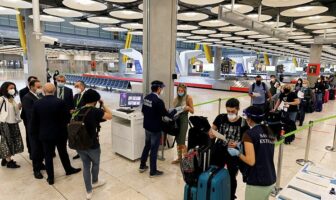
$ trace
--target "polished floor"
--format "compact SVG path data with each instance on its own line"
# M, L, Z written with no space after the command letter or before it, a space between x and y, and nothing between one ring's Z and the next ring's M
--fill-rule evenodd
M102 126L100 137L101 146L102 150L100 172L100 177L107 181L106 185L95 190L92 199L100 200L182 200L184 183L179 167L170 163L174 158L176 153L176 149L170 149L165 152L166 161L158 161L158 167L166 173L161 177L149 178L148 173L138 174L139 161L134 162L127 160L111 151L111 122L104 122ZM28 157L28 153L26 152L15 156L14 158L22 167L18 169L8 169L4 167L0 168L0 200L28 200L32 199L37 200L81 200L85 199L85 190L82 175L81 173L66 177L58 156L54 159L55 173L55 185L49 186L45 179L41 180L34 179L32 172L32 167L31 162ZM336 123L336 119L314 125L310 150L309 159L316 163L319 163L336 171L336 153L326 151L324 146L331 145ZM284 149L284 153L281 180L281 186L285 186L301 166L297 165L295 160L299 158L303 158L307 135L307 129L298 134L295 141L290 145L286 145ZM215 99L230 97L241 96L241 93L235 93L219 91L189 88L189 94L193 96L195 104ZM195 108L195 115L207 116L211 122L218 113L218 103L203 105ZM310 120L315 120L324 117L336 114L336 101L332 101L324 105L324 111L320 113L307 114L306 123ZM18 88L24 87L23 77L21 73L13 72L8 74L0 72L0 83L6 80L17 82ZM101 91L100 92L107 105L113 108L118 108L118 103L119 95L116 93ZM237 195L239 200L244 200L244 195L245 185L241 180L241 176L237 175L238 183ZM243 108L248 106L250 101L248 97L239 97ZM73 167L81 167L81 160L71 160ZM75 151L69 149L68 151L71 158L75 155ZM26 136L22 124L21 124L22 137ZM277 158L278 150L276 148L275 163L277 163ZM224 111L224 102L222 103L221 110ZM46 177L45 172L42 174Z

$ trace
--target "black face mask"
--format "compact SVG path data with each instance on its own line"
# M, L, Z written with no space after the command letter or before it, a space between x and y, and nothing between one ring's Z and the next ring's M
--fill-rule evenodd
M284 93L286 94L290 92L290 90L288 89L284 89Z
M256 83L258 86L261 84L261 80L257 80Z

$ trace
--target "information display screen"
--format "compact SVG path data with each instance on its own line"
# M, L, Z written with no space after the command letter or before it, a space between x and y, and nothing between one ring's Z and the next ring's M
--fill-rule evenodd
M143 100L143 95L140 93L120 93L120 99L119 106L122 107L131 107L131 108L140 106L142 104Z

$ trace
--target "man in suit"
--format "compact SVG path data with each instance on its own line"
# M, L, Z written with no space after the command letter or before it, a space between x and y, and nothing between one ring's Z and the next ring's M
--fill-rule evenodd
M69 158L66 147L67 143L67 124L70 117L70 113L65 102L59 99L54 95L56 90L55 86L50 83L46 83L43 89L45 94L45 96L34 104L33 110L32 121L32 133L37 135L40 140L41 140L43 147L45 161L48 178L47 180L50 185L54 184L53 152L54 152L56 146L58 151L63 167L67 175L78 173L81 169L76 169L71 166Z
M56 77L57 83L57 89L55 92L55 94L59 99L64 100L67 107L67 109L69 112L74 109L74 105L73 94L72 89L69 88L65 86L66 82L66 79L64 75L59 75Z
M85 83L82 81L77 81L74 86L75 90L74 103L75 109L78 109L84 106L85 106L85 102L83 100L83 98L82 98L85 92L85 87L86 89ZM78 159L80 157L78 153L77 155L72 158L74 159Z
M31 152L30 142L29 141L27 131L28 133L27 120L25 112L25 110L26 109L22 108L21 114L20 116L23 121L25 127L26 133L26 143L28 151L30 158L31 159L32 159ZM22 103L23 101L23 97L30 91L29 87L29 83L33 80L37 80L37 77L33 76L29 76L27 81L27 86L19 91L20 102Z
M32 113L34 104L37 100L41 98L42 94L42 86L40 81L38 80L33 80L29 82L29 86L30 90L23 98L22 101L22 107L25 111L25 117L27 120L27 137L29 140L30 145L31 149L31 154L33 166L34 177L37 179L43 179L43 175L39 172L43 169L45 169L45 166L43 164L43 147L41 141L36 137L31 137L34 135L30 132L31 130L31 125Z

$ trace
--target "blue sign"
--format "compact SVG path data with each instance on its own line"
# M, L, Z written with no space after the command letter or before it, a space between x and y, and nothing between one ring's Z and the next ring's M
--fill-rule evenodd
M140 64L139 60L135 60L134 62L135 66L136 74L142 74L143 73L141 64Z

